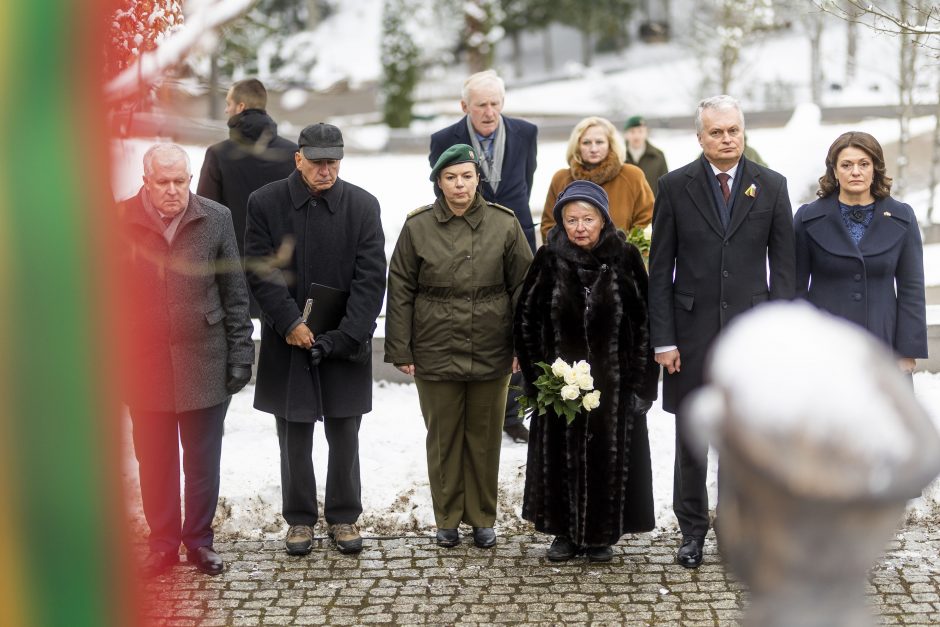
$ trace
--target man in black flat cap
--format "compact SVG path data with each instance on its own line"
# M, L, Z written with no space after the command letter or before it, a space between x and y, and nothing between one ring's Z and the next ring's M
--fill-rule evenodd
M379 203L370 193L337 177L344 154L343 136L336 126L320 123L307 126L299 136L295 170L288 178L264 186L249 197L245 245L249 285L261 308L262 334L254 407L275 416L280 448L283 516L290 527L285 541L288 554L299 555L310 553L318 511L312 456L312 436L315 422L322 419L329 449L324 510L329 535L342 553L358 553L363 546L356 524L362 510L357 431L363 414L372 410L372 376L370 343L385 292L386 261ZM304 307L312 282L347 293L345 312L336 327L315 335L304 321ZM311 347L319 357L311 360Z

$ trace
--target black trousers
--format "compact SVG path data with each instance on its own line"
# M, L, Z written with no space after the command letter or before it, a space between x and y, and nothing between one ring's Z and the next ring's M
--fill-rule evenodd
M140 485L145 517L150 528L149 544L151 551L177 552L181 542L190 550L213 544L214 533L211 526L216 510L219 492L221 447L224 421L229 401L211 407L182 413L141 411L131 410L135 454L139 464ZM181 515L180 490L180 444L183 450L184 498L185 520Z
M362 513L358 434L362 415L348 417L326 417L323 422L325 434L328 444L328 459L324 511L325 520L330 524L345 523L355 523ZM282 514L289 525L315 525L318 520L317 490L312 457L314 422L293 422L275 416L280 452L282 496Z
M709 505L706 485L708 444L695 443L683 433L687 418L680 412L676 414L676 434L673 497L673 509L683 536L692 536L703 539L709 530Z
M504 424L504 428L511 425L518 424L522 422L518 415L519 404L517 400L518 396L523 395L523 392L510 388L508 391ZM509 385L514 386L523 387L523 376L521 371L516 373L511 374Z

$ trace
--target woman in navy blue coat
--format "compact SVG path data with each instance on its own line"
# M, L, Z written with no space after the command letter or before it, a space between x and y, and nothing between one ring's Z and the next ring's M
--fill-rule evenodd
M926 319L923 254L920 232L912 208L890 197L891 178L886 176L882 147L871 134L852 131L839 136L830 148L826 160L826 172L819 180L818 200L801 207L795 215L797 294L823 309L866 328L894 350L902 370L913 372L916 358L927 358Z

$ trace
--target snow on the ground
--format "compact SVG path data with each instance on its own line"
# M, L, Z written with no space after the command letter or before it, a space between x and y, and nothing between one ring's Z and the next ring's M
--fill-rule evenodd
M363 417L360 433L360 456L364 513L361 520L368 535L386 535L429 531L434 525L427 474L424 424L420 413L415 385L377 382L373 388L373 412ZM223 443L220 500L215 527L219 537L245 539L280 538L286 529L281 514L278 446L273 417L252 409L254 386L250 385L233 398L226 421ZM675 428L673 415L663 412L658 401L648 413L656 522L659 529L673 530L677 527L671 508ZM504 436L500 461L498 526L499 530L532 529L521 517L527 445L514 443ZM137 467L130 442L130 420L125 416L124 459L124 482L132 515L141 526ZM940 374L919 373L914 376L916 394L940 428ZM940 481L936 481L909 507L909 518L936 517L940 512ZM320 424L314 435L314 459L319 499L323 503L327 447ZM714 506L716 495L716 457L711 457L708 482L710 503Z
M925 286L940 286L940 244L929 244L924 246L924 256Z

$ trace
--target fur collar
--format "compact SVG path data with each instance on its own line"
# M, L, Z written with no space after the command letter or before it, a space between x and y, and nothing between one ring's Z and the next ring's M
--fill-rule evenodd
M595 166L588 168L574 160L570 166L570 172L574 180L587 180L602 186L612 180L621 172L623 165L614 150L609 150L608 154L603 161Z

